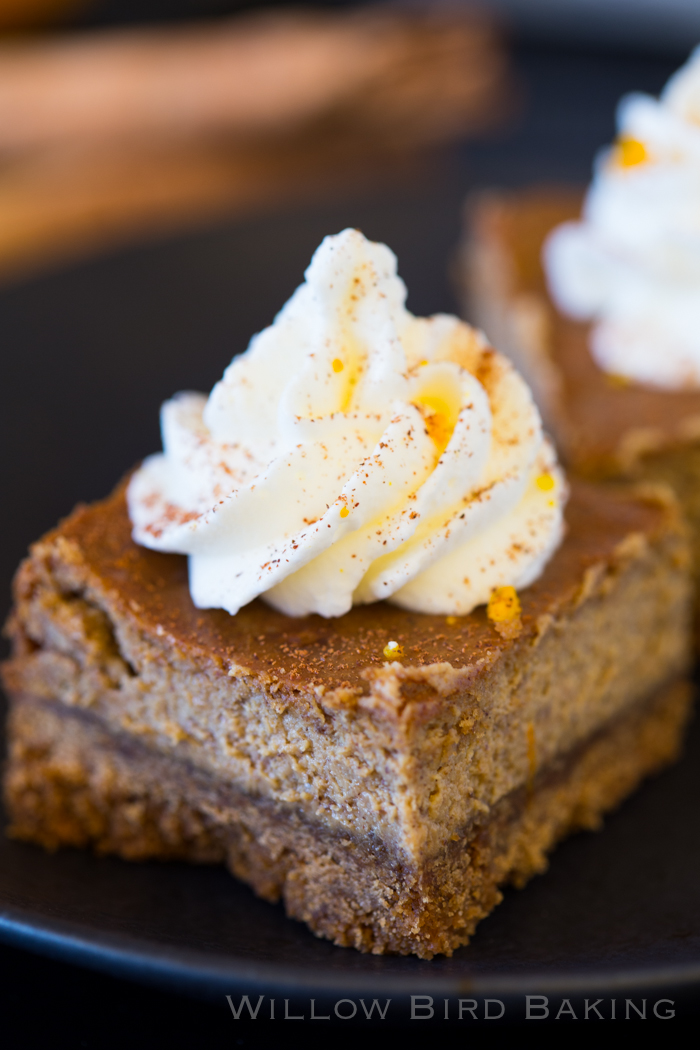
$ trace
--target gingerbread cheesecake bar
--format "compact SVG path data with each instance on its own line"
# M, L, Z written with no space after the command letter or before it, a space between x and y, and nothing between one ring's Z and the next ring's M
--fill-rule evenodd
M565 315L554 303L548 291L542 260L542 248L549 234L563 222L579 218L582 196L578 190L536 188L512 192L487 192L469 202L467 209L467 231L461 259L460 277L465 313L505 351L527 380L565 464L580 476L597 480L643 480L668 484L674 489L690 526L696 586L700 585L700 390L667 390L630 382L622 377L606 373L596 364L590 349L591 324ZM700 626L700 607L695 616Z
M528 380L567 468L590 478L640 478L672 484L692 529L696 583L700 595L700 273L697 266L700 232L697 224L700 153L697 100L700 96L700 49L696 49L685 65L672 76L658 98L640 94L626 95L617 108L617 140L595 158L593 180L586 191L543 186L514 192L486 192L469 203L460 277L466 313L516 364Z
M543 246L553 229L580 216L583 194L578 188L538 187L517 191L486 191L468 201L465 213L465 235L458 272L464 311L513 362L527 380L565 463L578 474L592 479L629 478L663 480L673 485L700 530L700 437L700 391L662 389L633 382L600 369L590 350L591 323L567 317L557 306L549 293L543 263Z
M288 914L307 923L316 934L373 953L447 954L467 942L476 925L501 899L500 885L523 882L546 867L546 854L562 836L577 828L592 828L646 776L676 758L688 712L688 549L673 499L659 489L632 494L576 482L567 510L567 536L537 581L519 594L521 610L482 606L465 616L424 615L381 602L356 608L339 618L291 618L255 600L233 617L221 609L197 609L190 598L185 557L146 549L132 540L123 487L103 502L81 508L35 545L17 574L11 624L13 654L3 671L11 706L5 794L12 836L47 847L80 846L134 860L153 857L224 863L266 900L283 899Z

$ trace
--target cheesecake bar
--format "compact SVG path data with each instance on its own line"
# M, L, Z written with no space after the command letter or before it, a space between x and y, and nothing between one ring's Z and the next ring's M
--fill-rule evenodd
M528 381L564 461L580 475L598 479L631 476L668 480L688 501L692 490L700 492L700 391L654 389L602 371L595 362L589 347L591 324L571 319L556 308L548 292L542 262L542 247L549 233L563 222L579 218L583 196L578 190L559 188L537 188L520 191L484 193L468 202L466 210L466 234L460 264L460 288L465 311L496 345L511 358ZM700 499L695 510L700 516Z
M222 863L266 900L283 900L288 912L320 936L370 952L414 953L426 959L466 944L476 925L499 902L503 883L521 884L546 867L546 854L560 837L577 828L592 828L646 776L676 758L689 709L689 553L674 499L660 486L631 493L575 481L566 513L568 535L537 581L519 594L521 608L515 629L507 630L482 606L466 616L428 615L377 602L333 619L288 617L256 599L233 616L220 609L197 609L189 596L186 558L149 550L133 543L123 486L104 502L81 508L34 546L17 574L10 630L14 651L3 672L11 707L5 789L10 835L51 849L76 845L134 860L155 857Z
M458 272L465 313L510 357L527 380L566 467L582 476L595 480L629 478L668 483L675 490L691 528L696 579L700 582L700 390L666 390L634 383L599 369L590 351L591 324L571 319L558 310L548 293L542 262L542 247L549 233L563 222L580 217L583 192L573 189L544 187L511 192L485 192L467 203L465 239Z

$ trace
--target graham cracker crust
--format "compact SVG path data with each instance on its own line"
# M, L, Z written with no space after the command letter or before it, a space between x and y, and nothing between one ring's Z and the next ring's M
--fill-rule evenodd
M413 865L374 836L360 836L339 825L313 821L300 808L249 794L178 758L157 752L130 736L110 730L95 714L27 696L14 698L10 716L10 747L4 795L11 816L9 835L53 850L63 846L86 847L132 860L154 858L223 864L270 902L283 899L289 915L307 923L315 934L371 953L414 953L426 960L466 944L479 921L501 900L500 887L508 882L520 886L547 867L547 853L564 836L578 829L599 827L603 814L619 804L645 778L677 758L693 695L686 680L678 680L612 719L580 746L536 772L528 784L504 797L480 818L459 829L439 852Z

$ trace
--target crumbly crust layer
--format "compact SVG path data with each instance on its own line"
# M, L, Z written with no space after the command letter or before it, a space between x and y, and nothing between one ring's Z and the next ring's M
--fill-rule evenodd
M525 786L505 797L488 814L455 831L444 848L415 866L371 836L362 838L310 820L295 807L248 795L178 759L158 753L133 737L112 732L95 715L68 709L62 704L23 697L12 704L5 796L11 819L10 835L53 849L63 846L89 847L133 860L153 857L224 863L266 900L283 898L288 913L338 944L376 953L414 953L426 959L466 944L476 925L502 899L499 887L508 881L520 885L547 866L546 854L559 839L575 829L599 827L602 815L621 801L644 778L676 758L690 708L691 689L680 680L601 727L587 742L539 771Z

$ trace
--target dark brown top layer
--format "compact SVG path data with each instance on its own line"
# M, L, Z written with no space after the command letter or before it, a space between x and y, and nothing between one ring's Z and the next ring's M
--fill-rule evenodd
M598 368L589 351L589 325L573 321L559 313L549 298L541 261L542 245L548 233L559 223L579 217L582 199L581 191L539 188L498 196L496 207L487 206L486 212L491 229L483 232L499 238L513 262L518 290L542 295L548 305L551 329L551 350L561 378L560 403L552 424L556 429L556 436L568 461L578 469L592 473L615 473L619 467L617 453L630 429L651 428L658 432L659 444L678 442L681 420L700 415L700 392L670 392L632 384L624 385Z
M468 616L454 618L406 612L383 602L356 608L342 618L326 620L315 615L300 619L286 617L257 599L233 617L221 610L198 610L192 603L187 584L187 562L183 556L155 553L132 542L122 487L104 502L78 508L48 539L61 537L76 543L95 588L108 596L116 611L134 621L161 647L164 639L197 658L213 659L223 667L240 666L280 681L280 687L300 689L322 683L328 690L343 686L368 688L362 673L367 668L378 668L387 660L382 651L389 640L399 641L404 650L402 665L417 667L445 661L455 667L465 667L489 651L493 654L515 643L504 641L488 621L483 607ZM583 483L575 483L567 511L568 535L539 580L521 594L524 629L521 640L535 631L538 617L561 609L578 594L587 568L597 563L615 561L615 547L633 531L653 537L666 531L673 516L663 505Z

